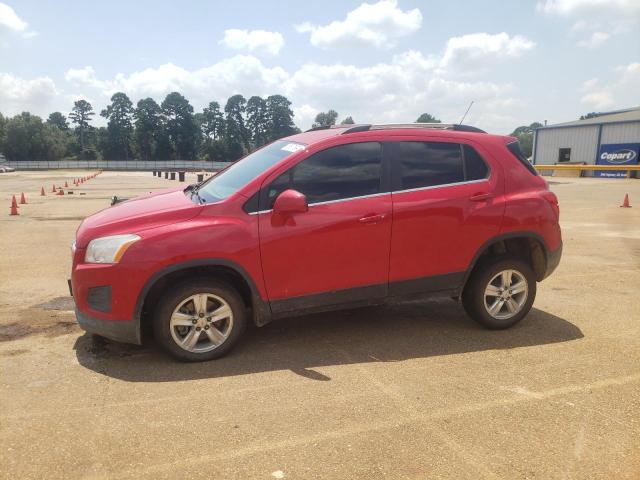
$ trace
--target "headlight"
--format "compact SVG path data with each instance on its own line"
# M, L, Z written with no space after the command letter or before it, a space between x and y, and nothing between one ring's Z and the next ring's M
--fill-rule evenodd
M105 264L114 263L118 263L128 248L141 238L139 236L131 234L125 234L121 235L117 235L97 238L90 241L85 256L85 263L101 263Z

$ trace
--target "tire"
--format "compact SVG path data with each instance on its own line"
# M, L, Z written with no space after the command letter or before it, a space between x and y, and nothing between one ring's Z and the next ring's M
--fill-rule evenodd
M536 296L536 283L535 274L527 263L519 259L508 257L493 257L478 265L467 282L462 295L462 302L465 310L470 317L490 329L507 329L522 320L530 311ZM504 274L511 279L511 288L515 286L515 290L505 289L505 278L501 272L512 272ZM523 280L525 284L525 290L520 292Z
M235 289L220 281L204 279L195 279L182 283L166 292L157 306L153 321L154 336L163 349L178 360L189 362L209 361L224 356L235 346L246 328L247 311L242 299ZM202 307L206 306L206 313Z

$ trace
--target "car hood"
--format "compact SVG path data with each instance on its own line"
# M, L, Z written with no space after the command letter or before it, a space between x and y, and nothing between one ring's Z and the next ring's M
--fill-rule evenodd
M124 201L94 214L86 218L79 227L76 236L76 247L85 248L91 239L103 236L127 233L135 233L148 229L188 220L198 215L202 210L202 206L194 203L186 196L182 188L173 188L148 194Z

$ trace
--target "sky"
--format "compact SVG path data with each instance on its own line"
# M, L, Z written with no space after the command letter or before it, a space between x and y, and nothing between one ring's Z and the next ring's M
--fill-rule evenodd
M52 111L69 112L75 100L88 99L98 114L116 91L123 91L135 102L150 95L160 103L166 94L179 90L199 112L211 101L223 102L236 92L245 96L283 94L291 100L297 126L308 129L317 112L335 109L340 120L350 115L358 123L412 122L425 111L446 122L458 123L472 100L474 104L464 122L503 135L518 126L546 120L549 124L576 119L588 112L621 109L640 105L640 0L524 0L498 1L362 0L278 1L151 0L94 2L67 0L0 0L0 112L8 117L26 110L45 117ZM105 125L105 120L96 114L94 125Z

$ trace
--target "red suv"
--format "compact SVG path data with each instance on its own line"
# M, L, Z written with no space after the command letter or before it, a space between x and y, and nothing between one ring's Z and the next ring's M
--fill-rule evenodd
M412 124L343 126L314 129L274 142L256 151L201 184L167 190L128 200L86 218L78 229L74 250L71 285L79 324L89 332L120 341L141 344L143 331L152 330L157 341L176 358L189 361L209 360L225 354L238 342L249 320L260 326L278 318L312 312L375 304L402 297L444 295L460 299L468 315L487 327L500 330L516 323L529 312L536 294L536 283L548 276L560 262L562 246L557 198L523 156L515 138L492 135L465 125Z

